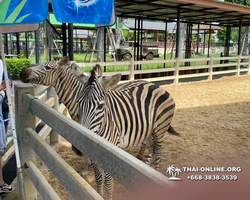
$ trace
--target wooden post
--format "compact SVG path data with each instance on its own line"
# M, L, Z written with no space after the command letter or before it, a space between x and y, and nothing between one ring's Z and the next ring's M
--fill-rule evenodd
M210 62L209 75L208 80L213 80L213 57L210 57Z
M237 69L236 76L239 76L240 74L240 69L241 59L241 55L238 55L237 65Z
M179 58L176 58L175 67L175 75L174 73L175 77L174 83L177 84L179 83Z
M26 135L25 130L25 128L30 127L34 129L35 129L35 117L32 113L32 111L28 113L28 109L29 105L24 105L23 103L24 95L28 93L34 95L35 91L33 86L32 85L32 84L17 83L16 85L15 83L15 118L16 124L17 138L19 142L19 148L21 161L21 165L25 167L25 162L29 161L33 161L33 163L36 163L36 155L33 150L30 146L25 140ZM37 198L37 191L28 177L24 170L23 176L23 180L24 184L26 200L36 200ZM19 193L20 195L22 191L20 189ZM30 104L32 104L32 101L30 101Z
M129 80L134 80L134 61L132 58L130 61L129 69L130 67L129 71L130 70Z
M248 70L247 75L250 75L250 56L249 54L248 63Z
M54 109L58 111L59 109L58 96L57 96L54 88L52 87L51 86L48 90L48 100L50 97L54 97ZM59 142L60 140L60 135L52 129L51 133L50 134L50 144L54 144Z

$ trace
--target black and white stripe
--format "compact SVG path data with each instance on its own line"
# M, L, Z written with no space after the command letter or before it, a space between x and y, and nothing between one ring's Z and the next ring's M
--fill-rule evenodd
M79 107L79 117L80 123L120 148L126 148L132 146L136 146L144 142L149 148L149 155L147 163L152 165L155 169L159 169L160 156L162 148L163 138L167 131L178 136L178 134L171 126L171 122L173 118L175 109L175 102L169 93L155 84L142 82L132 87L125 88L118 90L106 90L104 85L102 85L99 78L95 74L93 70L88 82L84 84L84 87L78 99ZM112 178L108 175L109 180L107 184L111 186L108 190L108 195L113 193L109 191L113 189ZM102 177L98 173L99 182L103 181L104 177ZM108 197L112 200L112 195Z

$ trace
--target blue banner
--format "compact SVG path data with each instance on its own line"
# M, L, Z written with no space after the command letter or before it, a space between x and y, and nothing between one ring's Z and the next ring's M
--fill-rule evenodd
M112 20L112 13L114 13L113 9L115 4L114 0L52 0L53 11L57 21L59 22L68 23L74 23L99 24L109 24Z
M0 25L24 24L30 24L39 23L45 21L48 15L48 0L0 0Z

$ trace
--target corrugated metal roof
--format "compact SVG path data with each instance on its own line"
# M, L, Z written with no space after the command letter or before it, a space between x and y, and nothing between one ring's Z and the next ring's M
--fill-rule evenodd
M180 12L180 20L184 22L199 23L211 24L216 24L238 26L241 18L243 25L250 25L250 8L245 6L217 1L213 0L149 0L115 0L116 4L116 9L117 15L129 18L139 18L155 20L170 21L176 21L177 17L178 11Z

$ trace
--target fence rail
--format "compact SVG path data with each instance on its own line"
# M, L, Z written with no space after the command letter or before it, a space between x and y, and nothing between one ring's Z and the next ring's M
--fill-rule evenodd
M208 76L208 80L212 80L214 75L229 73L235 73L238 77L240 72L247 72L248 75L250 75L250 56L243 56L239 55L234 57L220 57L212 58L214 57L206 58L199 58L179 59L179 58L168 60L163 60L141 61L132 61L134 60L123 62L97 62L102 66L107 66L105 67L111 66L115 67L120 66L129 66L129 71L109 72L104 72L103 75L108 76L113 75L117 73L122 73L122 75L129 75L129 80L134 80L135 75L142 74L147 74L167 72L174 72L174 76L171 75L162 77L146 78L145 80L151 81L172 80L177 84L181 78L190 78L195 77ZM166 63L173 63L174 67L168 68L151 69L135 70L135 65L163 64ZM199 70L202 69L207 69L208 73L198 73L186 75L180 75L180 71L189 70ZM189 66L182 66L182 63L186 62L207 62L207 65ZM95 66L98 63L76 63L82 68ZM218 64L213 62L219 61L228 62L234 60L236 61L232 63L224 63ZM247 65L247 69L242 69L239 67L243 65ZM214 71L215 68L221 68L221 71ZM235 69L225 69L226 67L229 68L235 67Z

